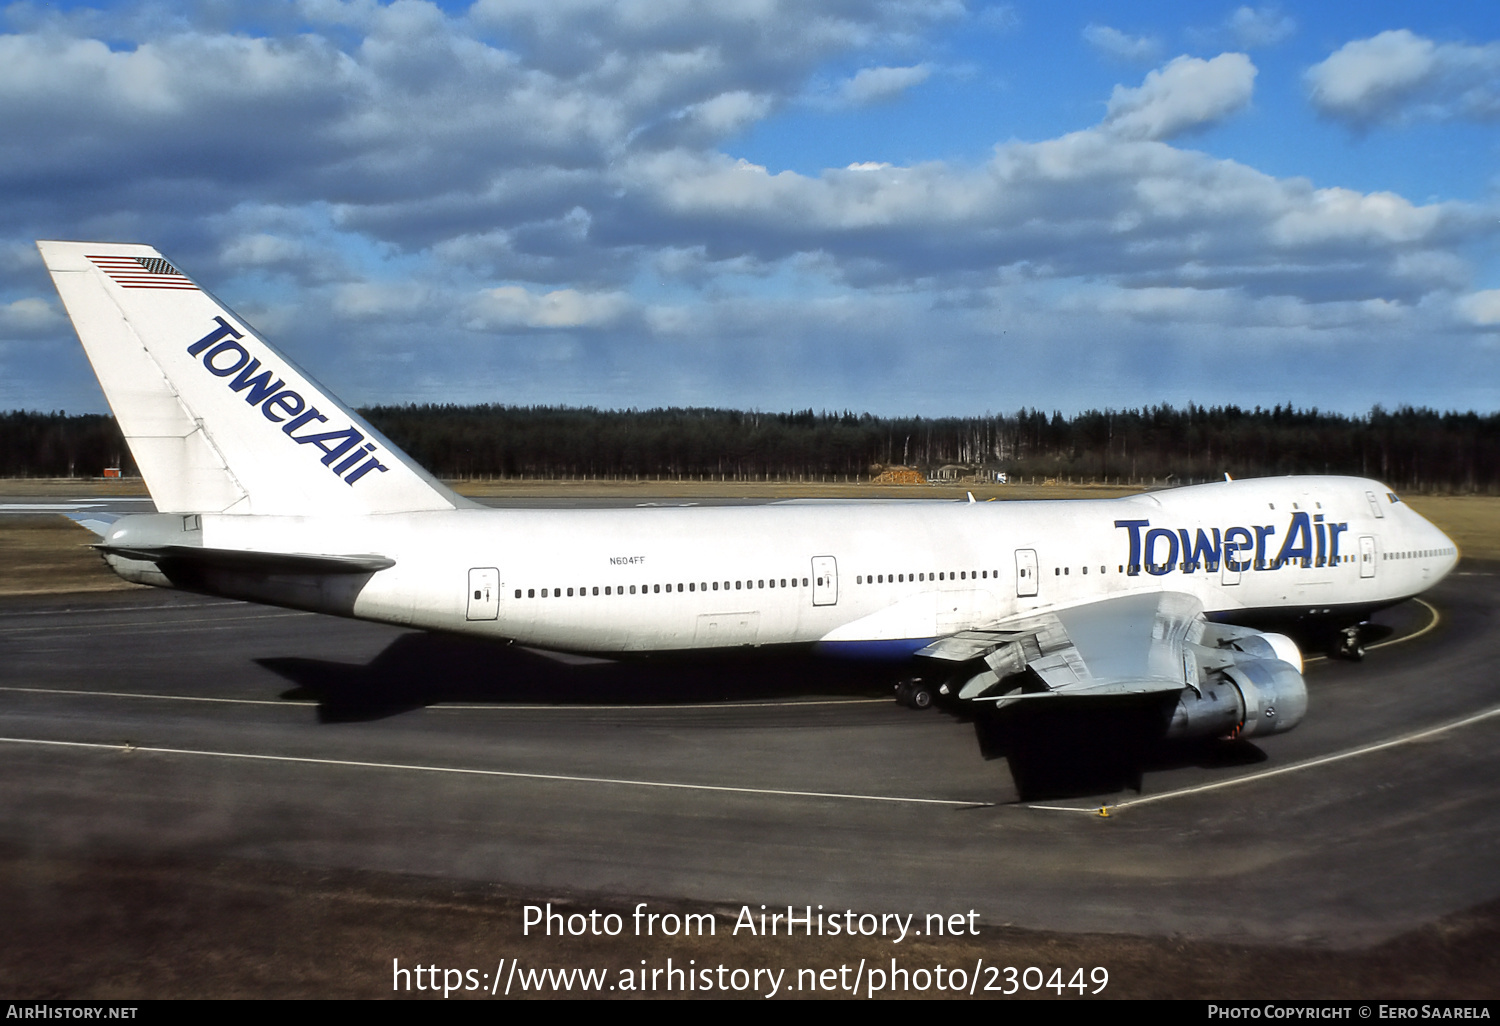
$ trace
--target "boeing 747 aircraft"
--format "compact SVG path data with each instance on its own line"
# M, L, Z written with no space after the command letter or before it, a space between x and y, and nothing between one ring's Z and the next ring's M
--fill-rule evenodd
M40 241L39 248L159 512L121 518L106 527L97 547L114 571L129 581L437 631L478 635L558 651L612 654L791 646L900 663L908 679L898 692L909 705L926 705L935 694L1000 708L1126 700L1158 704L1165 736L1261 736L1295 727L1308 705L1300 653L1291 638L1255 629L1291 619L1324 624L1345 655L1360 655L1359 626L1372 611L1416 595L1449 573L1459 557L1454 543L1379 482L1331 476L1229 481L1104 501L773 505L748 507L546 510L487 510L444 487L155 249L142 245Z

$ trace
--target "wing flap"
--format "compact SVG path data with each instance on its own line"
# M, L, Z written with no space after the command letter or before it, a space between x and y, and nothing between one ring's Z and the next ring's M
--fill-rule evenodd
M942 638L917 654L928 658L955 663L983 661L958 691L961 699L992 701L999 706L1042 698L1124 696L1172 692L1197 686L1197 665L1187 646L1203 634L1202 604L1192 596L1172 592L1123 596L1040 614L1032 614ZM1020 682L998 694L1002 684Z

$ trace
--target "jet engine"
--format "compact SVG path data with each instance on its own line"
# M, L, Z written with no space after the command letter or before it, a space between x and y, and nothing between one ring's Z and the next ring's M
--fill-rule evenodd
M1290 730L1301 721L1307 710L1307 690L1301 674L1302 660L1296 644L1284 635L1263 633L1247 628L1209 623L1198 643L1192 646L1198 665L1198 685L1183 689L1171 714L1167 737L1199 737L1228 735L1235 737L1263 736Z

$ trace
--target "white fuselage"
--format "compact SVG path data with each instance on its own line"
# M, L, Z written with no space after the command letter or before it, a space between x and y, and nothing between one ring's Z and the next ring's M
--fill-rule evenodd
M550 510L469 509L329 518L203 515L202 544L206 547L306 553L377 553L396 561L334 602L270 576L239 596L396 624L497 637L544 648L601 653L819 643L856 654L904 656L934 638L1008 618L1141 591L1185 591L1223 618L1278 611L1293 616L1369 611L1423 591L1452 569L1459 557L1453 542L1376 482L1352 478L1302 477L1219 483L1098 501L829 503L725 507Z

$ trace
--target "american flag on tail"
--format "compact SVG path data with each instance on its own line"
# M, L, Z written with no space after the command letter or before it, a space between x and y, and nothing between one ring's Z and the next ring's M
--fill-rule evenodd
M199 290L185 275L164 259L139 257L91 255L87 257L114 282L124 288Z

